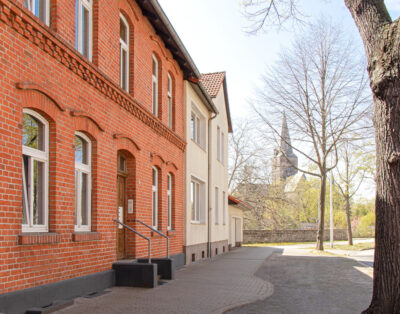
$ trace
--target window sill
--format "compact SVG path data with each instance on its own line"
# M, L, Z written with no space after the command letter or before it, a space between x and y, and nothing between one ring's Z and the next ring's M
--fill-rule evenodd
M196 140L191 139L192 143L193 143L204 152L207 153L206 149L200 144L195 141Z
M30 233L23 233L18 235L18 244L21 245L26 245L45 244L53 244L61 242L61 234L56 233L42 232L34 232Z
M101 240L101 233L97 232L74 232L72 235L72 241L75 242L79 242L96 241Z
M176 230L168 230L167 232L167 236L170 237L176 236L177 232Z

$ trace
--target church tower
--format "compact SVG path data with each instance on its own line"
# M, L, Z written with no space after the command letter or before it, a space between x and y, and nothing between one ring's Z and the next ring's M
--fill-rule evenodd
M280 182L284 182L287 178L294 175L299 171L296 169L298 166L298 158L294 153L291 144L288 126L285 113L283 113L282 125L280 137L280 145L274 149L274 155L272 159L272 180L275 184Z

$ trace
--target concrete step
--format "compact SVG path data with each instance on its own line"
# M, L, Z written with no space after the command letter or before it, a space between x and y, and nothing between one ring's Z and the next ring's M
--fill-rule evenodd
M158 283L158 279L157 275L158 269L158 265L155 263L147 264L149 263L140 263L128 261L120 261L113 263L112 267L115 272L115 285L118 286L141 287L148 288L153 288L157 287Z
M170 258L151 258L151 262L158 265L157 269L158 269L157 273L160 277L162 279L169 280L173 280L175 277L175 269L176 269L174 260ZM138 258L137 261L139 263L148 263L148 258Z

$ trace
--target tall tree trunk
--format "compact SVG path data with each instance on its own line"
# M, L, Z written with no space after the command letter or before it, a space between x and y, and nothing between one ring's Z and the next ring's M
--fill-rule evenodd
M350 198L348 194L345 197L345 208L347 224L347 231L348 243L349 245L353 245L352 231L351 226L350 208Z
M373 294L370 306L364 313L400 313L400 138L399 134L400 124L400 49L399 20L392 22L384 4L384 0L344 0L350 11L363 39L368 61L368 69L375 107L374 118L376 143L377 187L375 208L376 212L375 251L374 271Z
M320 215L320 217L317 235L317 242L316 249L319 250L323 250L324 232L324 219L325 209L326 189L326 173L323 173L321 177L320 186L319 211Z

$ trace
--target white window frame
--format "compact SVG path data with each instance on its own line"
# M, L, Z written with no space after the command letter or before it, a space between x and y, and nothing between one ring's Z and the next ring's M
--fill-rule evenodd
M190 124L189 126L190 132L190 136L191 140L198 144L201 148L205 150L205 136L204 132L205 132L204 122L205 120L202 115L198 113L195 109L194 105L192 102L192 106L193 110L191 112ZM194 121L193 128L192 127L192 120Z
M168 213L167 222L167 230L171 230L172 228L172 204L173 200L172 191L172 182L173 184L172 175L169 173L168 172L167 179L167 215Z
M221 153L220 155L221 151L221 131L219 126L217 126L217 160L221 161Z
M167 92L168 98L168 125L172 130L173 126L173 93L172 88L173 86L172 79L169 73L168 74L167 78L168 86L168 94Z
M88 225L83 225L77 220L77 224L75 224L74 229L76 232L83 231L91 231L91 196L92 178L91 169L92 149L91 151L92 146L91 141L84 133L80 132L75 132L75 136L79 136L80 137L87 142L87 156L88 164L85 164L75 161L75 169L78 173L79 179L76 181L79 186L75 187L79 194L74 196L78 198L77 199L75 205L76 206L75 211L76 218L81 216L82 207L81 196L82 198L81 191L80 178L82 174L86 174L88 176L87 189L87 207L88 213L87 212Z
M217 187L215 187L215 224L218 225L219 223L219 188Z
M222 206L223 214L223 225L226 225L226 215L227 217L226 212L226 193L227 192L223 191L222 196L222 202L223 208Z
M121 88L128 92L129 92L129 60L130 62L129 53L129 41L130 31L128 22L122 14L120 14L120 19L125 26L127 31L127 42L125 42L120 36L120 84ZM123 61L122 63L123 57L123 52L125 51L127 57L126 68L125 67L126 75L125 79L126 81L126 87L122 86L123 78L122 80L123 70Z
M27 223L22 225L22 232L48 232L48 220L49 176L49 125L48 121L35 111L28 109L23 109L23 113L30 115L38 120L42 123L44 127L43 131L44 135L44 151L43 151L29 147L23 145L22 150L23 155L26 155L30 157L31 169L33 169L33 161L36 160L40 162L44 163L44 191L42 191L43 203L44 207L43 211L44 219L44 225L34 225L32 221L33 213L33 201L28 208L22 208L25 212L25 216ZM24 164L22 161L23 183L24 185L26 181L25 178ZM26 186L23 189L25 195L22 197L27 200L27 196L28 190ZM33 179L32 174L28 179L32 187L33 184ZM33 200L33 189L30 189L30 199ZM27 201L23 203L27 204Z
M191 179L190 190L190 207L191 213L190 211L191 222L193 223L200 224L202 221L202 200L204 185L202 182L194 178ZM194 207L194 211L192 213L192 202ZM193 195L193 203L192 200L192 193Z
M220 153L221 157L221 162L224 166L225 162L225 136L224 132L221 132L221 155Z
M43 22L48 26L50 25L50 0L24 0L23 5L24 3L24 6ZM45 17L45 21L41 20L38 12L36 12L36 7L39 3L39 1L44 1L45 3L45 11L44 15Z
M92 4L93 0L76 0L76 6L77 6L75 15L76 14L77 14L76 21L77 22L76 29L76 37L75 35L76 43L76 48L83 56L82 33L82 23L83 25L82 16L82 7L86 8L88 10L89 14L89 43L88 48L89 50L87 58L91 61L92 60L93 32L93 15Z
M158 227L158 213L159 209L158 198L158 179L159 175L158 170L156 167L152 167L152 215L152 224L153 228L157 229ZM153 175L155 172L155 186L153 180Z
M159 115L158 92L159 86L159 73L158 69L159 65L158 64L158 60L155 55L152 55L152 60L155 64L155 75L153 72L153 62L152 65L152 111L154 115L158 117Z

